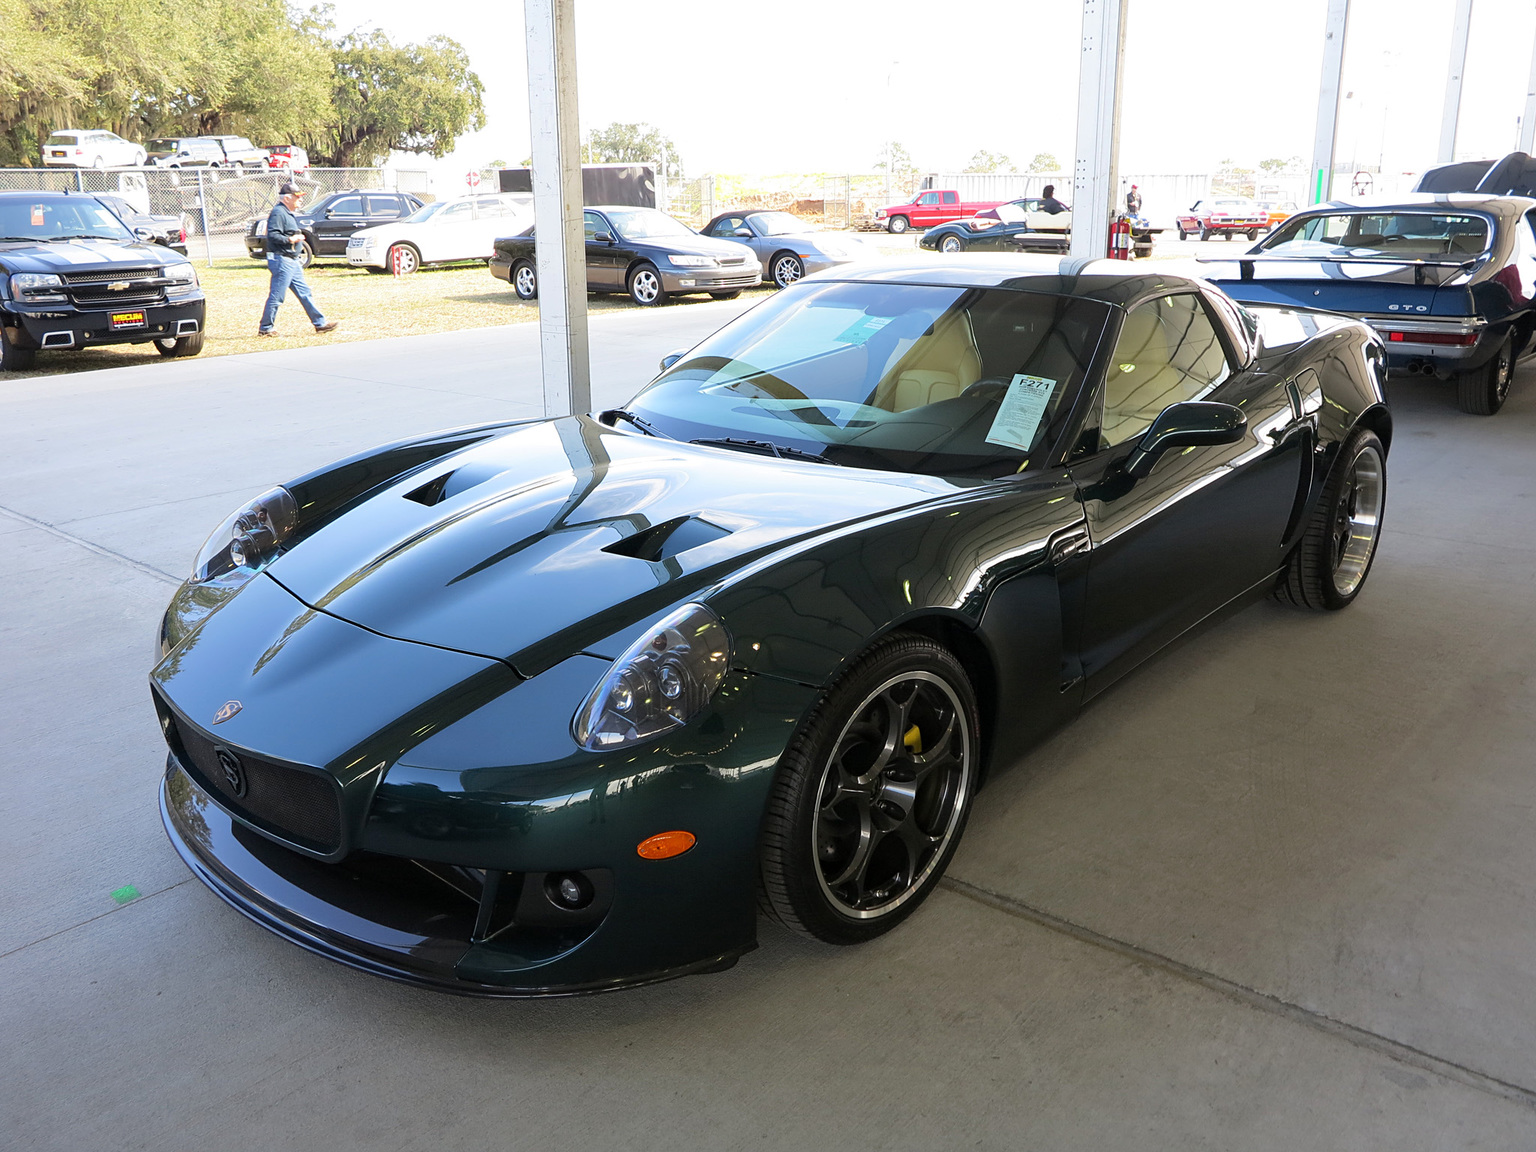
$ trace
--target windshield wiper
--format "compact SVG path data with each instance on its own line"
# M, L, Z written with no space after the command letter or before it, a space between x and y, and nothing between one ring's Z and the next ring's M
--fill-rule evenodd
M39 237L17 236L4 236L0 238L0 242L36 242L40 239Z
M621 419L632 425L648 435L659 438L672 439L647 422L624 409L614 408L599 413L598 420L606 422L611 426L615 420Z
M829 459L822 455L769 441L729 437L693 439L690 443L705 446L716 446L760 453L783 459L792 459L803 460L836 466L841 466L835 461Z
M124 239L124 237L108 235L94 234L68 234L49 237L47 242L54 242L84 239L95 239L118 240Z

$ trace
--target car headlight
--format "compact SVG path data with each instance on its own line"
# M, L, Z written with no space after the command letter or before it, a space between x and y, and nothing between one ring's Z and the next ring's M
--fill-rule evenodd
M700 268L715 267L718 263L716 257L697 255L679 255L675 254L668 257L670 261L675 267L690 268Z
M59 291L47 292L48 289L62 290L63 286L62 278L55 274L20 273L10 276L11 294L19 298L22 293L33 293L27 298L31 302L65 302L68 298Z
M731 643L729 633L714 612L704 605L691 602L664 618L648 630L619 657L573 718L573 735L583 749L605 752L639 743L682 726L703 710L729 671Z
M167 287L170 295L189 292L198 287L198 279L193 266L189 263L184 262L164 267L162 274L170 283Z
M193 583L228 578L244 581L257 573L280 554L282 542L291 535L297 524L297 504L290 492L282 487L276 487L262 494L233 513L209 537L195 558L191 579Z

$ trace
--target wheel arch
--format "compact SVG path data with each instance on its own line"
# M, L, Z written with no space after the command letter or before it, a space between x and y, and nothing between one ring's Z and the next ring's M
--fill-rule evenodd
M871 643L895 632L907 632L925 636L950 652L961 664L976 696L980 725L979 783L984 784L990 774L997 729L999 672L993 656L971 619L951 613L927 612L896 623Z

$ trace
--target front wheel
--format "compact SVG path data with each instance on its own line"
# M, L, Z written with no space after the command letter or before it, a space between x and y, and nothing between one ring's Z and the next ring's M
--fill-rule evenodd
M520 300L531 301L537 298L537 276L535 267L527 261L520 261L511 269L511 280L514 291Z
M17 347L6 335L3 324L0 324L0 372L11 371L24 371L35 367L37 353L35 349Z
M823 696L795 734L781 759L766 809L759 848L759 893L762 910L788 927L831 944L856 944L884 934L910 915L938 882L962 835L977 782L979 763L979 717L973 689L961 663L947 650L924 636L897 632L868 651Z
M416 249L407 244L392 245L387 254L386 268L391 271L395 271L397 267L396 261L398 257L398 271L400 275L407 275L415 273L420 268L420 257Z
M202 351L204 342L204 333L199 332L185 337L160 339L153 342L157 352L164 357L173 358L196 356Z
M313 263L314 257L313 251L310 245L304 240L300 240L295 243L294 255L299 259L301 266L307 269Z
M1375 432L1360 428L1345 443L1274 594L1282 603L1318 610L1337 610L1348 606L1358 594L1370 570L1379 537L1384 510L1386 486L1385 451Z
M1458 375L1456 379L1458 408L1465 413L1477 415L1491 415L1499 411L1506 399L1512 382L1515 360L1512 336L1506 336L1492 359L1481 367Z
M889 232L893 234L901 234L908 230L910 226L910 222L906 216L895 216L890 219L887 226Z
M658 272L654 266L647 264L642 264L631 273L627 286L630 297L637 304L643 306L655 306L665 303L667 295Z
M778 288L783 289L802 278L805 273L804 266L799 257L792 253L781 253L774 258L771 265L771 278Z
M1177 226L1177 231L1178 239L1181 241L1188 239L1189 232L1181 226Z
M953 234L949 234L942 237L939 243L939 251L946 253L957 253L964 250L964 243L959 237Z

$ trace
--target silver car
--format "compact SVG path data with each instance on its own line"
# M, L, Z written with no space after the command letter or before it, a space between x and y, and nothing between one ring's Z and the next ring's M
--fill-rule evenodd
M824 231L784 211L737 211L718 214L700 232L705 236L736 241L750 247L762 263L766 279L782 289L810 273L867 258L870 253L861 241L849 234Z

